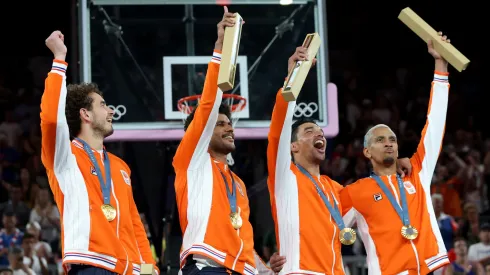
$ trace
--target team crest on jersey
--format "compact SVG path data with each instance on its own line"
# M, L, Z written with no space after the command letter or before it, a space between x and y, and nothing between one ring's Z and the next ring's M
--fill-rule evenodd
M409 181L405 181L403 184L405 188L409 194L415 194L416 192L416 190L413 184Z
M381 193L377 193L373 195L375 203L376 202L382 200L382 198L383 198Z
M121 173L124 180L126 184L131 185L131 181L129 176L126 171L122 170L120 170Z
M90 170L91 174L97 176L97 174L96 169L92 166L91 165Z
M241 195L244 196L243 189L242 190L240 183L239 185L237 182L236 187Z

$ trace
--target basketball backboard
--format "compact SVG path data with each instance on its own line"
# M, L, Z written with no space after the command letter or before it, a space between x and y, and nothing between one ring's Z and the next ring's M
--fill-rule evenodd
M216 25L222 16L223 9L215 3L227 3L231 12L239 12L246 22L243 27L238 62L236 81L239 85L231 92L248 99L245 108L233 116L240 117L235 128L235 136L239 139L261 139L267 137L276 93L287 75L287 60L308 33L318 32L323 41L317 56L317 66L311 70L298 99L295 118L308 117L315 119L329 138L338 134L337 88L333 83L328 83L328 48L325 13L326 9L324 1L244 0L224 1L194 0L95 0L81 14L81 25L86 27L81 29L82 45L81 80L98 83L106 100L116 112L114 119L115 133L106 140L179 140L183 135L183 114L177 109L177 101L181 98L201 92L216 37Z

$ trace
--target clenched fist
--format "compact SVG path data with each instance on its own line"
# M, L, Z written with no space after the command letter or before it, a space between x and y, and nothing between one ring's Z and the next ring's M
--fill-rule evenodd
M50 49L53 54L55 59L59 60L64 61L66 57L67 49L64 43L64 35L59 31L54 31L46 40L45 42L47 47Z

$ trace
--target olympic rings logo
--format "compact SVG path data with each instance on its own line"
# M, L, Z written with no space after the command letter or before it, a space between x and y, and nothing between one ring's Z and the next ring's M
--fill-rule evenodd
M307 103L302 102L298 104L297 105L294 111L294 117L300 117L302 116L307 117L311 117L314 113L318 111L318 104L313 102Z
M123 116L126 114L126 107L124 105L120 105L116 106L116 107L112 105L108 105L109 108L114 111L113 120L118 120Z

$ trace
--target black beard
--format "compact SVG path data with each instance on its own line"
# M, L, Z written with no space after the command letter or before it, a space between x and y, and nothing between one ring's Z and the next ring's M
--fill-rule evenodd
M386 166L390 166L394 164L395 163L395 159L391 157L386 157L388 158L383 159L383 164Z

